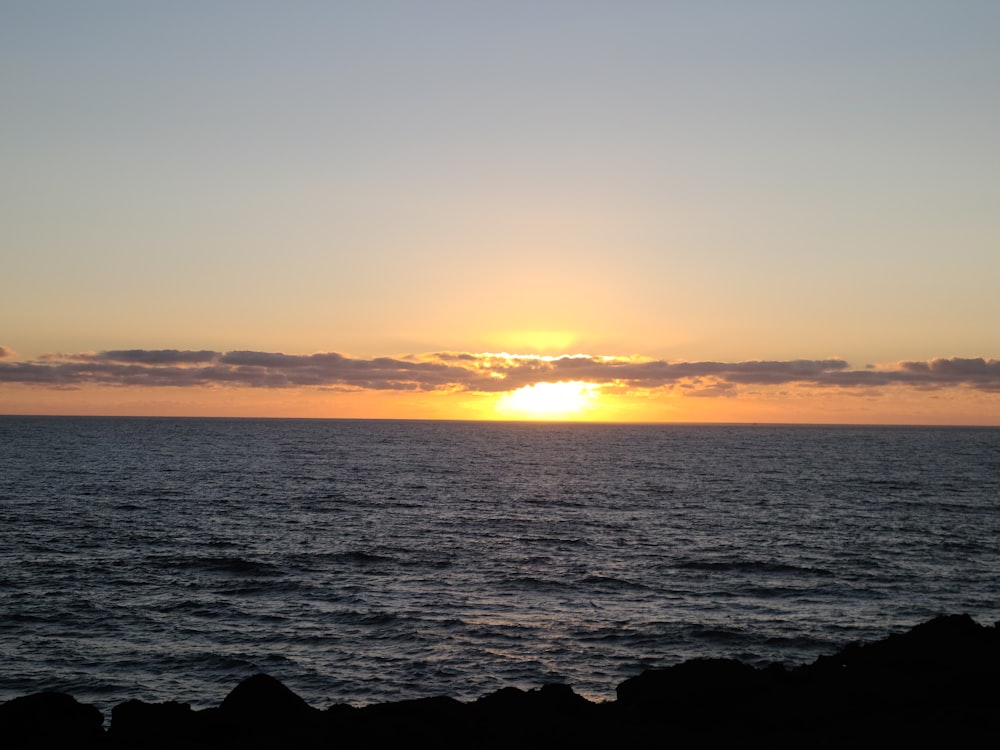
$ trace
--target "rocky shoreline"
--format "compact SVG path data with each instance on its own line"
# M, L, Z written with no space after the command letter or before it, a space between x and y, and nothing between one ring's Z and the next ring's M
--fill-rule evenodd
M619 684L615 701L594 703L576 694L570 686L554 684L527 691L509 687L465 704L447 696L356 707L338 703L323 710L309 705L276 679L260 673L240 682L217 708L198 710L179 702L149 703L133 700L114 706L107 730L102 712L63 693L36 693L0 703L0 746L11 748L363 748L431 745L440 748L561 747L614 747L628 744L688 746L757 740L784 746L830 746L971 741L1000 735L1000 625L982 626L965 614L939 617L874 643L850 645L834 655L821 657L812 664L788 669L775 665L760 670L733 660L697 659L664 669L646 671Z

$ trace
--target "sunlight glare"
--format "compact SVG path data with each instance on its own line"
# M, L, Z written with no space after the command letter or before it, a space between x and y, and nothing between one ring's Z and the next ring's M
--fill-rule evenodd
M551 420L578 418L596 403L599 385L578 381L566 382L542 382L526 386L502 395L499 399L496 408L498 412L511 416L528 419Z

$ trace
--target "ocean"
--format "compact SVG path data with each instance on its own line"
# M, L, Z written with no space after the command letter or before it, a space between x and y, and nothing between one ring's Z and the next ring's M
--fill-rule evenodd
M442 695L470 701L507 686L529 689L560 681L591 700L614 700L616 685L643 670L704 656L736 658L751 664L806 664L853 641L875 641L941 614L968 614L984 625L1000 619L1000 428L731 425L623 425L407 421L40 417L0 417L0 701L42 690L63 690L106 711L126 699L188 701L194 708L215 707L242 678L266 671L319 709L339 702L357 705Z

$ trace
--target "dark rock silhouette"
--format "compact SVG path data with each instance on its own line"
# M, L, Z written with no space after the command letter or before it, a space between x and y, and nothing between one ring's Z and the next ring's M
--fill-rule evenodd
M0 746L8 748L85 747L98 743L104 739L103 714L95 707L80 703L71 696L56 692L43 692L16 698L0 705Z
M564 747L612 747L630 744L692 746L755 741L785 747L897 746L904 743L955 745L1000 735L1000 628L981 626L965 615L940 617L872 644L851 644L838 653L789 670L776 664L762 670L728 659L695 659L664 669L648 670L619 684L615 701L594 703L576 694L570 686L554 684L529 691L508 687L468 703L442 696L367 706L334 705L321 712L272 677L260 673L240 682L218 707L194 712L187 704L128 701L113 708L109 731L103 732L101 712L61 693L39 693L0 704L0 747L225 748L298 748L445 747L449 748Z
M108 734L111 740L135 746L170 746L179 747L195 742L202 734L200 718L187 703L168 702L151 704L136 700L131 700L116 706L112 709L111 722Z
M616 706L636 731L654 732L669 725L674 735L719 737L760 736L776 741L815 736L810 745L841 745L845 743L925 741L933 737L950 743L975 737L978 732L1000 730L1000 641L996 627L982 627L966 616L940 617L882 641L866 645L852 644L833 656L821 657L813 664L787 670L777 665L761 670L729 660L694 660L663 670L651 670L625 681L618 687Z
M286 743L296 747L309 747L321 745L326 736L326 722L322 711L307 704L303 699L274 678L263 674L257 674L241 682L224 700L220 706L215 731L222 729L224 738L239 738L241 747L279 747Z
M241 681L217 707L193 712L187 704L169 703L149 704L131 700L114 708L108 738L113 744L125 747L302 747L320 746L327 735L323 712L310 706L300 697L275 678L264 674L258 674Z
M469 723L465 704L449 697L442 696L372 705L346 712L343 707L332 707L327 714L329 736L336 739L340 747L381 747L407 745L441 747L452 743L455 737L469 736L474 730Z
M997 635L995 628L982 627L967 615L940 616L903 633L890 635L886 639L869 644L851 644L836 655L829 657L819 657L815 668L829 668L833 665L855 669L909 669L918 668L933 671L959 671L972 674L996 670L998 666Z
M558 747L581 747L596 742L602 728L602 707L576 694L569 686L561 684L548 684L537 690L523 691L516 688L505 688L470 703L468 711L475 726L479 728L482 747L531 747L535 746Z

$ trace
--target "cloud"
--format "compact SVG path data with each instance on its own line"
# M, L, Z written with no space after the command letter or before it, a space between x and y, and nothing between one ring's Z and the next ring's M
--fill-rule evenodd
M9 358L14 357L16 353L12 350L4 346L0 346L0 359Z
M398 357L354 358L331 351L304 355L238 350L237 351L172 350L117 350L68 354L48 354L28 362L0 362L0 381L63 388L93 384L111 386L296 388L301 387L367 390L504 392L535 383L572 380L637 389L678 388L681 393L705 397L737 395L741 388L796 384L818 389L868 389L898 386L926 389L963 388L1000 393L1000 360L944 358L854 369L842 359L723 362L673 362L635 357L604 357L584 355L553 357L499 353L442 352ZM10 358L13 352L0 346L0 358Z
M41 360L50 361L100 362L109 363L130 363L146 365L183 365L212 362L219 355L213 351L204 350L198 351L182 350L111 350L94 353L56 354L42 355Z

